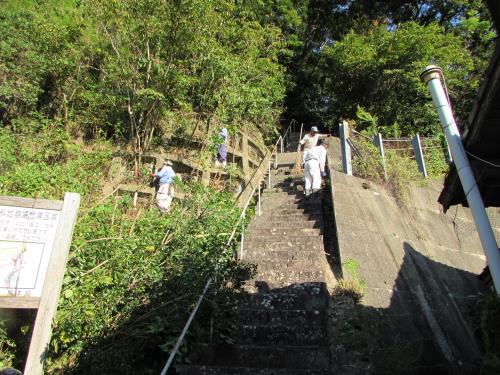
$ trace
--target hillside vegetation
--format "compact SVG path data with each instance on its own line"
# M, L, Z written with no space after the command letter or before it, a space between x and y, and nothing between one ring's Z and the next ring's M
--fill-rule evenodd
M225 124L233 136L239 130L254 132L270 143L280 130L280 118L296 118L307 126L318 125L334 130L340 119L355 119L358 108L376 119L368 130L390 135L438 134L440 125L425 88L418 79L421 69L432 62L444 67L451 99L460 120L465 120L492 50L495 36L486 6L479 0L383 1L343 0L0 0L0 194L60 199L65 191L79 192L83 197L47 362L46 373L156 373L184 323L205 282L219 262L220 277L192 332L187 345L207 334L209 316L227 316L221 302L233 290L224 288L239 270L232 257L233 249L223 246L240 213L230 194L202 186L195 181L176 181L186 198L175 202L169 216L160 216L154 207L133 208L129 199L103 198L102 189L109 178L112 154L127 150L135 157L131 170L139 180L143 153L162 147L164 139L189 141L198 122L209 132L203 140L203 149L210 153L216 143L218 126ZM22 367L33 316L3 311L0 323L0 366ZM214 327L211 338L224 341L226 326Z

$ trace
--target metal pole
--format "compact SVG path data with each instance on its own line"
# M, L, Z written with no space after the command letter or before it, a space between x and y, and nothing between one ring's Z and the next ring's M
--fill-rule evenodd
M427 84L430 91L448 142L450 146L453 159L475 223L489 265L490 271L497 294L500 295L500 254L492 228L485 210L484 205L461 140L459 132L452 114L451 106L443 89L440 78L442 74L442 70L436 66L429 66L425 68L420 77Z
M245 231L245 220L246 208L243 213L242 228L241 240L240 245L240 260L244 259L243 258L244 239Z
M284 144L283 146L284 141L283 137L280 137L280 152L283 153L284 149Z
M278 153L277 146L276 144L275 151L274 167L274 169L277 169L278 165Z
M345 120L339 125L340 133L341 146L342 158L342 164L343 172L348 175L352 176L352 171L351 150L350 146L347 141L349 137L349 129L348 124Z
M373 143L374 141L375 146L379 148L379 151L381 156L383 169L384 171L384 180L386 180L388 179L386 166L385 153L383 143L382 136L379 132L374 138Z
M269 190L271 187L271 162L269 159L268 166L268 186L267 186Z
M422 146L418 132L412 139L412 145L416 161L417 162L419 171L423 174L424 178L427 178L428 176L426 169Z
M261 181L259 180L258 186L257 191L258 189L258 216L261 216L261 190L260 192L261 186Z

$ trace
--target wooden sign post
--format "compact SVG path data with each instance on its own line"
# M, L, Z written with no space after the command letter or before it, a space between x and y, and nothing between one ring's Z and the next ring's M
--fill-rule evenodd
M80 202L80 195L75 193L66 193L63 201L57 201L0 196L0 308L27 308L38 309L24 372L24 375L41 375L51 336L51 326L57 307L74 226Z

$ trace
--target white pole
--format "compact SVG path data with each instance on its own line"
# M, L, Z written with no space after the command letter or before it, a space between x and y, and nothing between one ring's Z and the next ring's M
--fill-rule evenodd
M438 112L440 120L450 147L453 159L475 223L486 257L489 265L490 271L497 294L500 295L500 253L481 197L466 154L461 141L459 132L454 119L451 108L444 91L440 79L442 72L440 68L436 66L429 66L425 68L420 77L428 86L433 98L434 104Z
M281 151L279 152L283 153L284 149L283 143L284 143L283 137L280 137L280 149Z

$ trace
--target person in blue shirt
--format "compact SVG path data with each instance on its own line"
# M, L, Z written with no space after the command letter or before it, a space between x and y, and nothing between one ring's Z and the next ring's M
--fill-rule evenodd
M218 134L222 141L219 145L218 147L218 151L215 162L217 167L225 167L227 163L227 147L226 145L228 136L228 132L227 128L223 127L222 127L219 133L220 134Z
M156 203L162 214L168 212L174 196L173 180L176 175L172 167L173 165L170 160L166 160L162 168L156 173L151 172L151 176L156 178L159 182L159 188L156 195Z

